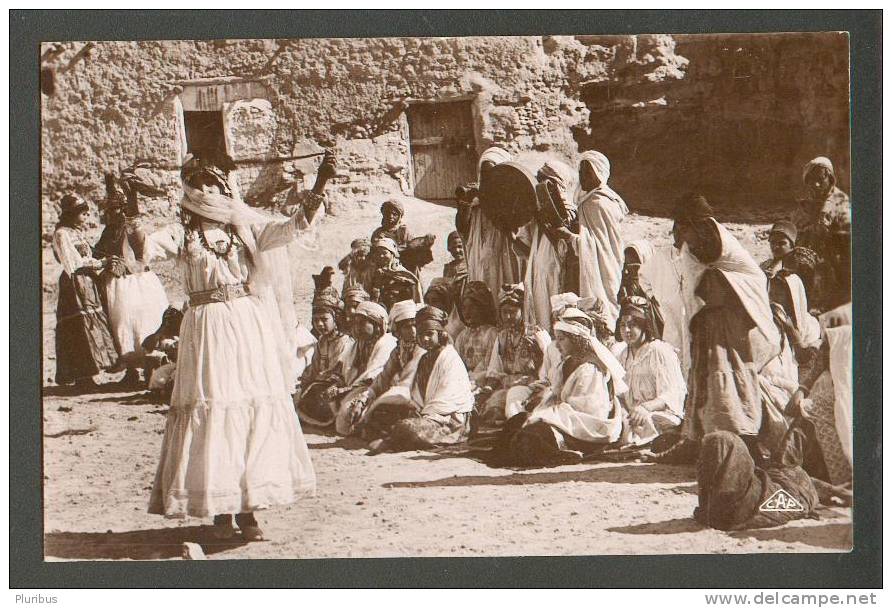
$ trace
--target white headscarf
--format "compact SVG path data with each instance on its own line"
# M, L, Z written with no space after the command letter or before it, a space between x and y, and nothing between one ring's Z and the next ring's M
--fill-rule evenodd
M624 381L625 371L621 364L606 346L601 343L586 327L585 321L590 321L589 317L581 310L574 308L568 308L554 325L555 330L586 338L592 354L596 360L597 365L608 372L614 383L615 394L624 393L628 388Z
M412 300L405 300L393 304L390 311L389 320L391 327L394 327L398 322L411 319L415 319L418 308L418 304Z
M582 153L580 160L580 165L587 163L591 166L596 176L600 180L600 185L592 191L598 192L616 202L620 205L624 213L629 213L628 207L620 195L607 185L610 176L611 170L609 159L603 154L597 151L591 150ZM589 192L584 192L580 190L577 200L579 202Z
M632 248L637 253L642 267L654 254L654 246L646 239L639 239L626 244L626 249Z
M802 180L804 181L812 170L817 167L822 167L826 169L835 183L835 173L833 165L830 159L826 157L817 157L805 164L802 173Z

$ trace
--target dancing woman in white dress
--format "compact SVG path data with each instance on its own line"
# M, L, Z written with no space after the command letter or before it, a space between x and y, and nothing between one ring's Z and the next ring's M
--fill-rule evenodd
M183 221L148 237L147 258L176 258L190 302L181 327L178 363L160 460L152 490L148 512L173 517L213 517L217 538L234 537L233 514L245 540L263 539L253 511L295 502L299 496L315 492L315 474L290 393L294 353L290 353L273 288L277 272L288 272L288 268L270 267L272 260L279 266L285 258L275 251L308 230L323 199L321 183L333 173L333 163L323 163L313 192L287 221L273 221L233 197L226 175L214 166L192 161L183 166Z

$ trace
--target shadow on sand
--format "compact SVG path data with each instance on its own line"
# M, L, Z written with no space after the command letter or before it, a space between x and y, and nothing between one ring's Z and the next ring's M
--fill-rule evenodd
M117 382L109 382L107 383L99 384L94 387L81 387L73 385L46 385L42 387L42 393L43 397L71 397L100 394L125 393L130 393L143 390L132 385L128 385Z
M350 450L368 450L368 443L360 438L354 437L341 437L331 443L308 443L308 449L313 450L341 449Z
M212 535L210 526L189 526L123 532L101 533L58 532L45 534L44 546L45 556L65 559L84 560L107 559L154 560L182 557L184 542L198 543L206 555L210 555L237 548L246 544L238 537L229 541L216 540Z
M463 486L549 484L570 482L640 484L658 483L665 484L689 482L695 480L695 472L689 467L648 464L640 465L603 466L584 470L536 472L526 473L519 472L501 476L458 476L426 481L393 482L382 485L387 488L444 487Z
M827 523L822 525L768 528L732 532L728 535L739 539L752 538L759 541L777 541L787 543L801 543L813 546L839 551L851 551L853 546L852 529L851 523Z
M679 518L656 522L650 522L632 525L607 528L607 531L626 534L645 535L653 534L654 535L676 534L681 533L696 532L707 529L691 517L689 518Z

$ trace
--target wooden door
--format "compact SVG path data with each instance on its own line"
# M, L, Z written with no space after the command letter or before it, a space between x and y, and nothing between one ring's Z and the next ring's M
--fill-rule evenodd
M476 180L476 158L471 106L471 100L450 102L417 103L410 106L408 116L411 150L416 197L429 200L454 199L456 187Z

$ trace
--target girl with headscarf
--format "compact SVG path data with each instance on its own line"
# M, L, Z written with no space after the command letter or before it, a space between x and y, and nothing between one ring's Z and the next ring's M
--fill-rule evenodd
M633 296L622 301L618 331L622 340L614 347L613 352L625 370L625 381L630 389L621 398L626 414L626 423L622 438L622 445L639 447L650 443L660 435L679 426L682 422L684 402L687 389L676 352L671 345L658 339L649 299L639 296Z
M344 385L332 398L331 403L336 422L336 429L339 434L346 435L352 433L352 403L375 379L382 371L391 353L397 346L397 339L393 334L388 332L388 312L380 305L373 302L363 302L357 308L353 316L353 334L354 341L343 354L341 361Z
M395 303L389 314L389 323L393 334L397 340L397 346L391 352L381 372L361 394L355 396L348 409L342 409L338 419L339 432L363 430L376 407L391 401L404 402L409 399L409 394L420 359L425 352L417 343L415 322L416 314L420 305L411 300Z
M574 235L570 230L562 229L561 234L569 240L578 256L580 265L579 292L580 297L594 297L604 302L611 320L614 324L619 312L617 297L621 281L623 257L623 242L620 232L620 225L629 211L623 199L607 185L610 175L610 162L601 152L587 151L582 154L579 166L579 191L576 202L579 233Z
M500 328L491 349L488 364L483 382L484 389L478 397L478 405L483 419L490 424L501 423L504 419L506 392L512 385L528 385L537 379L543 367L544 355L551 342L551 338L547 331L524 320L523 315L525 292L523 284L502 286L499 301Z
M149 512L174 517L214 517L215 535L223 539L235 536L232 513L245 541L264 538L253 511L295 502L300 495L315 492L315 474L291 397L294 352L281 320L285 317L276 293L277 272L291 273L287 268L269 262L288 263L283 247L311 229L311 224L324 198L321 193L330 170L320 169L313 195L286 221L272 221L235 197L227 176L215 167L192 159L183 168L182 222L155 233L147 239L147 258L176 258L190 302L181 326L177 368L158 469L152 488ZM282 255L267 255L279 249Z
M481 281L470 281L463 292L459 306L459 310L464 327L455 340L455 347L466 367L473 381L481 380L486 372L492 345L498 334L496 311L490 291L486 284Z
M696 454L696 443L703 435L716 431L728 431L741 436L758 457L757 441L763 419L762 396L760 390L760 372L780 353L781 341L770 306L765 275L750 255L731 234L713 218L713 211L703 196L691 195L682 200L676 209L673 230L676 245L688 259L684 284L693 287L693 293L686 293L691 345L691 363L689 391L685 414L684 435L692 443L682 442L670 449L674 452L659 457L670 460L694 458Z
M466 439L470 430L470 418L474 401L470 379L461 358L451 344L445 330L447 316L445 312L430 306L425 306L416 315L417 343L427 352L421 357L407 399L392 398L377 406L368 418L366 427L370 435L380 437L370 444L373 453L384 451L400 451L425 448L433 445L458 443Z
M622 367L606 347L593 338L587 315L576 309L567 309L555 325L556 342L564 358L562 364L554 370L544 393L522 405L523 410L509 418L505 426L504 442L510 459L520 464L531 465L557 464L563 462L578 462L585 452L589 452L619 440L622 429L621 409L617 397L627 390ZM517 398L512 394L522 391L520 386L509 391L508 406ZM506 410L508 416L514 412Z
M817 288L809 294L813 305L821 310L828 310L851 300L851 204L848 196L837 187L835 172L831 161L824 157L818 157L806 164L802 173L806 194L798 203L791 217L798 230L799 235L797 245L813 250L817 254L816 277Z
M55 382L60 385L75 383L80 387L91 388L96 386L92 377L116 364L117 354L99 292L100 273L108 261L94 258L92 248L83 231L89 210L89 205L72 194L62 197L60 217L54 232L52 245L54 256L63 268L58 281L55 340L56 365Z
M493 299L493 307L496 303L494 297L504 283L516 283L523 280L525 259L518 248L516 235L508 234L493 223L482 210L478 199L468 203L461 202L456 218L456 226L462 237L464 243L468 269L468 281L483 281L487 286ZM496 147L490 147L481 155L478 165L478 182L484 179L488 171L496 165L511 160L511 155L503 149Z
M562 239L555 229L540 221L534 221L531 230L531 252L524 279L527 295L524 314L527 323L537 324L543 327L549 327L551 322L550 296L564 291L567 285L568 255L573 253L566 240ZM542 165L537 175L539 182L552 184L561 199L553 202L564 206L567 214L566 225L571 226L575 220L576 206L573 198L576 180L573 170L566 164L558 160L550 160Z
M334 420L329 403L338 387L344 385L344 371L341 364L345 355L352 347L354 339L347 330L349 328L341 309L341 302L334 291L325 290L315 294L312 304L312 324L317 340L310 363L305 369L300 379L299 390L293 397L294 406L301 420L309 424L322 427L329 426Z
M397 256L401 264L414 274L418 275L422 266L433 260L430 250L436 237L430 234L414 239L403 220L405 215L405 208L402 202L397 199L388 199L381 205L382 222L381 226L374 230L371 236L372 243L381 238L389 238L396 243L398 251Z
M125 214L128 195L132 200L131 208L136 206L137 191L132 189L135 179L120 182L110 174L105 176L107 193L103 215L106 226L94 250L97 257L110 259L104 287L109 323L118 351L118 367L127 369L122 383L135 385L139 380L139 368L143 367L145 354L141 344L159 325L168 306L168 299L158 276L150 270L143 259L145 233L138 223L139 217ZM158 189L148 189L152 195L164 194ZM129 188L126 196L122 187Z

